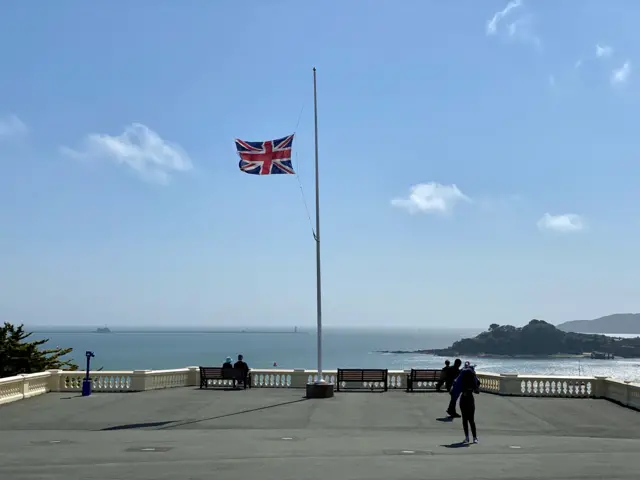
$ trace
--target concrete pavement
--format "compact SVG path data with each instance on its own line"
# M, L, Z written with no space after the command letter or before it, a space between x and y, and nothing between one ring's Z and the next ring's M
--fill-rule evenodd
M355 479L492 479L497 480L550 478L556 480L602 478L621 480L636 480L640 474L640 413L602 400L579 399L502 397L485 394L477 396L477 417L480 445L459 446L463 436L460 420L446 421L444 411L448 402L447 394L390 392L382 393L337 393L333 399L303 400L304 390L276 389L253 389L245 391L221 391L181 388L137 393L97 394L84 398L70 394L51 393L0 407L0 478L14 480L37 479L198 479L235 480L243 478L314 480L324 478Z

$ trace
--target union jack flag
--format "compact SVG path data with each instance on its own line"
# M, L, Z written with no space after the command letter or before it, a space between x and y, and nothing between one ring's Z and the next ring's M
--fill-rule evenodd
M258 175L289 174L294 174L291 158L292 152L292 145L294 134L283 138L261 142L255 142L245 141L238 139L235 140L237 151L240 157L239 167L241 171L249 174Z

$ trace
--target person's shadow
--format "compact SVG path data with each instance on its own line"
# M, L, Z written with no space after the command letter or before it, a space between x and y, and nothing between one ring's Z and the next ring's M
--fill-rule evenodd
M449 416L448 417L444 417L436 418L436 420L440 422L449 423L453 422L454 418Z
M449 448L467 448L469 447L469 443L463 442L455 442L457 443L447 444L441 445L442 447Z

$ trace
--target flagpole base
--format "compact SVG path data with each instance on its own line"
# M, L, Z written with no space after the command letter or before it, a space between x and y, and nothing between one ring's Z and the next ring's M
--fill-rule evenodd
M306 399L332 398L334 395L334 384L322 380L322 381L311 383L306 384Z

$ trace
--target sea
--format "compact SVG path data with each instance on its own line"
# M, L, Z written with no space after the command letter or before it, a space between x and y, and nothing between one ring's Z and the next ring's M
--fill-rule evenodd
M235 357L241 353L252 368L315 369L317 364L317 338L315 330L273 329L269 330L247 329L243 331L177 328L173 329L110 328L112 333L96 333L96 329L33 327L32 339L48 339L47 347L73 347L71 358L84 369L86 351L94 352L91 368L107 370L170 369L202 365L214 366L221 365L227 356ZM480 330L443 329L347 329L325 328L323 332L323 369L350 368L380 368L397 369L420 368L441 368L445 359L434 355L380 353L385 351L445 348L458 339L477 335ZM577 358L530 359L465 357L482 372L585 376L602 375L640 383L640 359L601 360Z

